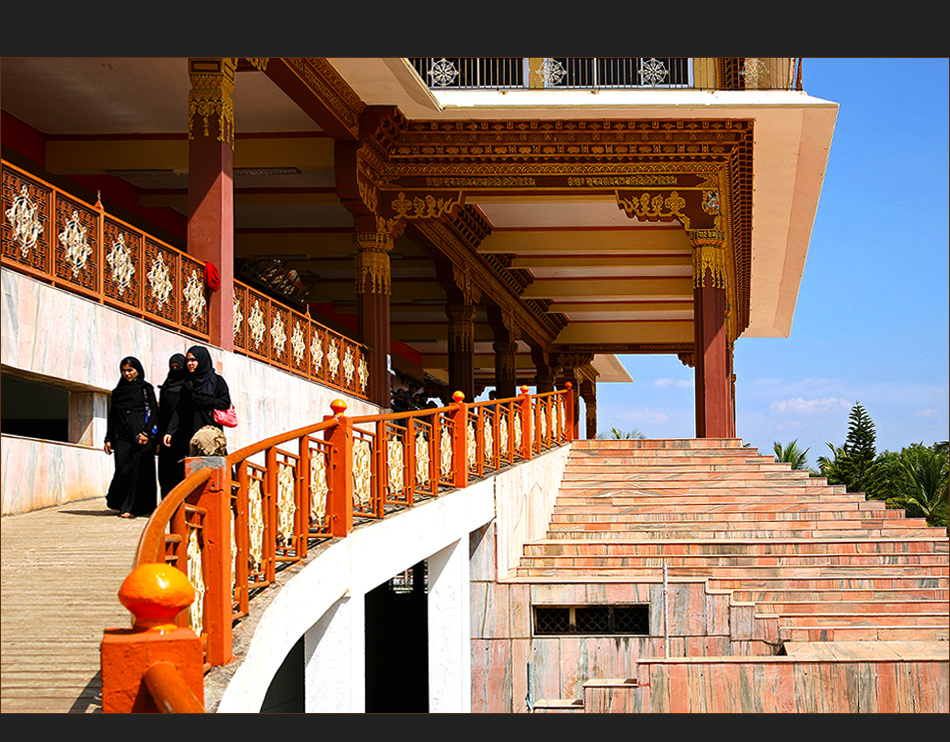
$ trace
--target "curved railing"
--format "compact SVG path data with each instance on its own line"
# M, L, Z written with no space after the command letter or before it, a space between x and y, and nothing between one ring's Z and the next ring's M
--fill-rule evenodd
M575 437L574 396L569 383L564 390L530 395L524 386L520 397L467 404L459 391L450 406L394 414L346 417L345 402L336 399L323 421L252 444L226 456L189 460L190 473L163 501L150 518L139 543L135 565L165 561L185 573L196 590L195 602L178 616L178 626L190 626L202 640L206 666L226 664L231 658L231 622L248 614L251 595L273 583L281 567L305 559L310 540L346 537L357 523L376 520L517 463L545 451L570 442Z

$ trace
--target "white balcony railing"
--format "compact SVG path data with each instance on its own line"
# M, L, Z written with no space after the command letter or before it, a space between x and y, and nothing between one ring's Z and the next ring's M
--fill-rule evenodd
M710 58L704 60L699 71L694 58L451 58L407 58L430 90L612 89L801 89L800 66L796 75L796 58Z

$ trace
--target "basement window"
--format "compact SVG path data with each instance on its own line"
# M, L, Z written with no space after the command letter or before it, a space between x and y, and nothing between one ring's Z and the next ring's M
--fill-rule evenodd
M649 604L632 604L627 605L547 606L535 606L533 610L534 616L534 632L536 636L565 635L631 635L646 636L650 635L649 624Z

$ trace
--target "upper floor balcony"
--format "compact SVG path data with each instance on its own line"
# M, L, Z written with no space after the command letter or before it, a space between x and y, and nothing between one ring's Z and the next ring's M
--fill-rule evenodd
M800 58L596 58L592 57L540 58L434 58L409 58L409 62L430 90L638 90L661 89L714 90L802 90Z

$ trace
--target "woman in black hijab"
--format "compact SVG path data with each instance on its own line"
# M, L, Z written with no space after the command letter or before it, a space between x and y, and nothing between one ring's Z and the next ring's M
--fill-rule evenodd
M214 410L227 410L231 405L228 386L224 379L215 372L210 354L205 347L196 345L187 350L185 364L186 373L179 407L172 414L162 443L169 446L176 438L189 448L189 455L222 455L226 442L221 425L214 420L213 414ZM214 452L207 451L207 446L198 446L198 450L194 450L194 446L190 445L196 432L207 427L215 428L220 442L218 450Z
M172 445L164 445L163 440L173 413L179 406L184 386L186 372L184 367L186 359L184 354L176 353L169 358L169 368L165 381L159 386L158 447L158 476L162 499L185 478L184 459L188 454L187 441L181 442L180 436L172 441Z
M107 454L115 454L115 472L106 496L108 508L119 511L120 517L127 518L148 515L156 508L155 446L158 408L153 387L146 381L143 368L139 360L133 357L124 357L120 363L121 378L112 393L104 449Z

